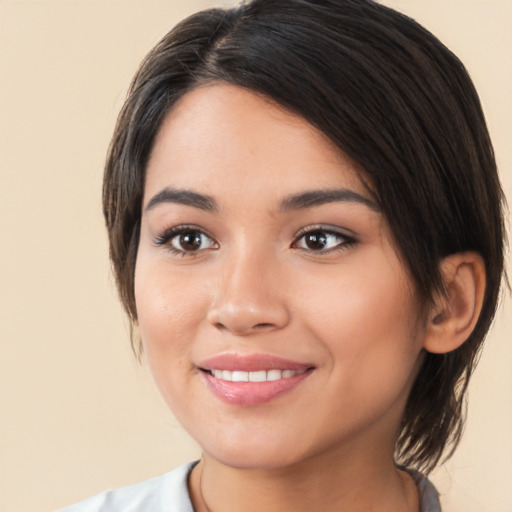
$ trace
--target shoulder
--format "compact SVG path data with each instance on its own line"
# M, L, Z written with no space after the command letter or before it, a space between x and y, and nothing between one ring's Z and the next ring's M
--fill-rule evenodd
M185 464L161 476L129 486L117 489L108 490L79 503L60 510L57 512L145 512L149 510L153 512L193 512L187 488L187 479L190 472L197 462Z
M441 512L441 508L439 498L439 494L431 482L423 475L417 471L407 470L410 473L417 485L420 498L420 512Z

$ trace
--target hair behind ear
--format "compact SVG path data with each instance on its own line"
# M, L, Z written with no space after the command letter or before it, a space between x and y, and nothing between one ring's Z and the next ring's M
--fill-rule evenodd
M423 346L426 351L422 366L410 393L403 419L403 427L398 440L396 453L398 461L405 466L417 466L427 473L437 464L446 446L451 448L445 455L447 459L451 456L462 434L464 422L464 397L483 338L482 331L487 331L489 318L485 313L484 300L487 282L484 259L476 252L462 252L450 255L442 260L439 268L444 287L437 292L425 318L426 324Z

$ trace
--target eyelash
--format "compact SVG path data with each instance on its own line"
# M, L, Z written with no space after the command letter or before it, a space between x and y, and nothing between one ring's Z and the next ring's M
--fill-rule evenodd
M218 249L218 243L209 235L200 228L192 225L183 225L169 228L161 234L155 237L154 242L155 246L165 246L172 253L183 257L195 255L208 249ZM353 238L334 229L319 225L304 228L297 234L291 247L313 253L325 254L342 251L357 243L357 241ZM206 237L209 241L209 246L201 249L204 239L201 240L198 248L194 250L188 250L176 247L173 243L175 239L181 244L177 236L191 234L197 237ZM328 244L337 238L338 242L333 247L323 248L316 250L306 247L300 247L299 244L307 235L319 237L315 241Z
M320 225L316 226L310 226L301 230L297 235L295 240L292 246L302 250L314 253L325 254L342 251L347 249L357 243L356 239L329 227ZM329 240L338 239L338 243L332 247L325 249L315 250L305 247L299 247L299 242L304 239L308 235L323 235L323 239L327 239L327 244Z
M190 250L180 249L174 246L173 242L179 235L192 234L198 235L201 237L206 237L211 242L211 246L206 249L218 248L218 245L213 238L204 232L204 230L196 226L190 225L183 225L170 228L163 232L162 234L155 237L154 242L156 246L165 246L172 253L183 257L193 255L201 252L205 250L205 248L199 248L196 250Z

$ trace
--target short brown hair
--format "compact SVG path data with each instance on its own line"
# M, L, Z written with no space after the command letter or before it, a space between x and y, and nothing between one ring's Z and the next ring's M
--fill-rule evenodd
M492 148L478 96L462 63L428 31L406 16L369 0L253 0L235 8L206 10L188 18L171 30L144 60L133 81L119 117L107 159L104 183L103 207L110 240L110 253L121 299L132 322L137 319L133 286L146 166L156 134L165 115L180 97L199 85L211 82L225 82L259 92L308 120L365 170L362 176L390 225L400 254L426 304L443 287L438 264L444 256L464 251L477 251L486 264L487 284L482 312L473 333L459 349L446 354L427 353L408 400L396 452L398 461L428 471L438 462L446 445L457 446L463 423L463 398L482 342L495 314L503 271L503 199Z

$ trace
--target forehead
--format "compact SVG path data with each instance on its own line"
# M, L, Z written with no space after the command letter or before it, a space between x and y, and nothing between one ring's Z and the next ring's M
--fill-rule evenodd
M146 173L146 198L165 187L193 189L203 193L214 194L236 191L239 196L248 192L252 197L263 195L297 193L305 189L348 188L369 196L361 182L357 166L345 155L322 133L301 117L288 111L267 98L245 89L225 84L217 84L198 88L184 95L167 115L157 135Z

